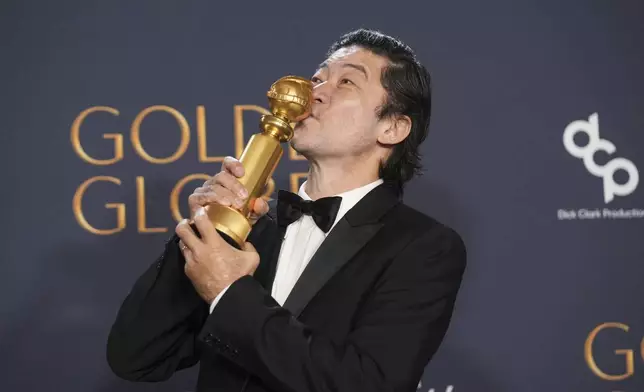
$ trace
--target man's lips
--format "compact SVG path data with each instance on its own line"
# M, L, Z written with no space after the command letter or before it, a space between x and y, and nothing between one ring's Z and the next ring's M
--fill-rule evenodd
M316 113L316 112L312 110L310 114L310 115L306 118L311 117L315 119L319 119L318 114L320 113Z
M310 114L300 121L298 122L305 122L310 119L313 118L313 119L317 119L317 117L312 113Z
M305 117L305 118L298 122L298 125L307 122L307 120L311 119L311 118L316 120L317 121L319 119L317 115L312 111L311 111L308 116Z

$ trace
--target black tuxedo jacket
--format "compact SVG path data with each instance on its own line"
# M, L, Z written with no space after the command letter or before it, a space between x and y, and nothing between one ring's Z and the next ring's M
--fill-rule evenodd
M260 253L260 265L253 276L245 276L231 285L211 314L207 303L199 297L184 272L184 261L175 235L166 244L164 252L138 280L122 304L108 337L107 360L114 373L124 379L136 381L161 381L170 378L175 371L201 363L196 391L257 392L307 392L338 391L344 392L415 391L425 366L438 348L447 330L466 263L465 248L460 236L453 230L403 204L388 186L380 185L368 194L337 223L309 263L282 308L270 294L283 235L271 211L256 223L248 239Z

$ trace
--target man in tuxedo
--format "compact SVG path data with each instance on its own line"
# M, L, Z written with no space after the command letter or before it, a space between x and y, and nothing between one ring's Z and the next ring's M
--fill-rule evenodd
M466 254L462 239L453 229L401 203L404 186L420 169L419 147L427 135L430 115L430 76L406 44L378 32L361 29L347 34L331 46L327 57L312 78L314 85L312 114L297 124L291 146L310 161L309 175L297 194L281 191L273 209L259 198L254 204L253 229L243 249L232 248L217 232L202 211L208 202L239 206L247 194L238 180L245 170L238 161L228 157L221 171L189 197L195 223L181 222L159 258L136 282L120 309L108 339L107 358L112 370L123 379L152 382L169 379L176 371L201 363L196 391L341 392L415 391L425 366L438 349L448 327L465 268Z

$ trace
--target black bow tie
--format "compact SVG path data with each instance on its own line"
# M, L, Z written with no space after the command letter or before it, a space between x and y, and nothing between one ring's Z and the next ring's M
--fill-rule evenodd
M291 192L281 190L278 192L277 217L279 226L286 227L297 220L304 214L311 215L314 221L320 229L326 233L330 230L335 220L340 207L342 198L338 196L321 198L314 201L302 199L300 196Z

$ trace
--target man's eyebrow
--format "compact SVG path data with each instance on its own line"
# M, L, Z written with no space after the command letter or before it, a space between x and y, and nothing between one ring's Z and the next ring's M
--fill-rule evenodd
M344 68L350 68L355 69L363 73L366 79L368 79L368 74L365 67L361 65L357 64L349 63L346 63L342 64L343 69ZM318 70L325 69L323 68L328 68L328 63L329 62L325 61L318 65Z

